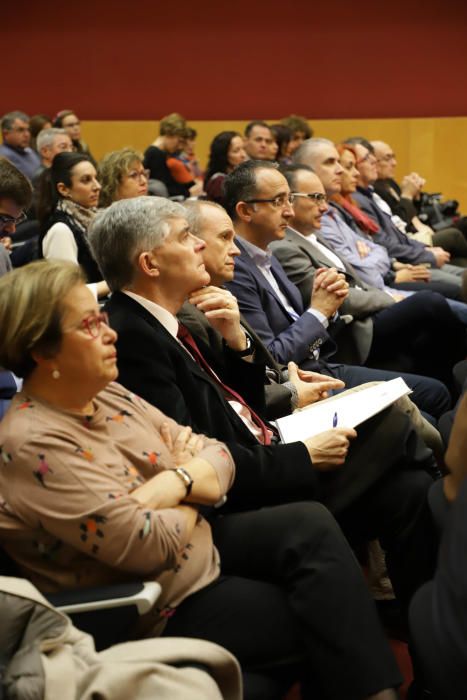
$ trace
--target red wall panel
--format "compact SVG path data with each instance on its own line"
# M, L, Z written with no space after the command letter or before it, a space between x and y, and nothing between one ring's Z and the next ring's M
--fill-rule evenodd
M366 0L350 2L287 2L283 0L241 0L236 3L210 3L205 0L181 1L174 3L143 0L137 2L60 0L31 4L27 1L19 6L9 2L2 10L3 66L0 94L0 112L19 108L31 113L52 113L71 106L84 119L153 119L176 110L191 119L224 119L275 118L294 112L313 118L467 116L467 91L464 84L467 71L467 4L461 0L370 2Z

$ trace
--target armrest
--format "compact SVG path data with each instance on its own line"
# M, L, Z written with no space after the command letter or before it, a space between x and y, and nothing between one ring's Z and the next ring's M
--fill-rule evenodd
M161 592L161 585L156 582L147 582L143 583L136 583L120 584L111 586L76 590L46 595L49 602L62 612L68 614L82 613L113 608L136 606L139 616L149 612L155 603Z

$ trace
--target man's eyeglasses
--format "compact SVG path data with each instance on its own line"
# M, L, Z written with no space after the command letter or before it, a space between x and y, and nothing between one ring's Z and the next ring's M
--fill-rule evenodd
M327 203L328 199L326 195L322 193L317 192L311 193L304 193L294 192L293 195L295 197L302 197L307 198L313 201L318 204Z
M366 162L370 164L375 164L377 161L376 157L370 152L367 152L365 156L364 156L358 160L357 161L357 165L361 164Z
M143 169L145 170L138 171L134 170L127 173L127 177L132 179L136 181L136 180L143 179L149 180L150 174L150 170L148 169Z
M274 208L278 209L283 208L289 205L293 205L295 195L291 193L287 194L282 194L277 196L273 198L258 198L247 200L243 200L247 203L255 204L256 203L270 203Z
M88 317L82 320L77 326L65 330L62 332L70 332L78 329L84 331L93 339L99 338L102 324L109 325L108 313L104 312L99 312L101 313L92 314Z
M0 230L9 225L14 225L16 226L24 222L27 218L26 212L22 212L18 217L13 217L9 215L4 214L0 214Z

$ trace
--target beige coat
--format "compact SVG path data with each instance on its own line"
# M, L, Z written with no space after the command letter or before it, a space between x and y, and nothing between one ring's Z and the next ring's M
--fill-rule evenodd
M0 576L0 647L6 666L3 678L7 697L13 697L17 700L90 700L96 697L107 700L242 700L240 666L232 655L213 643L194 639L164 638L124 643L97 654L92 638L74 627L68 617L53 608L31 583L23 579ZM201 664L209 668L211 675L196 668L175 668L169 664L181 662Z

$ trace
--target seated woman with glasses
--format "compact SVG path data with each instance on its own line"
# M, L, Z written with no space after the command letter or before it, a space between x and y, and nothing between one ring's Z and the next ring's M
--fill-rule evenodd
M24 377L23 391L16 395L0 426L0 542L24 573L43 591L90 587L143 578L159 580L163 589L154 609L140 621L134 634L200 637L221 644L237 656L244 669L274 677L284 669L303 680L303 700L316 699L316 688L323 686L328 700L353 699L393 700L400 677L355 558L332 516L319 504L310 502L281 505L252 512L256 528L250 528L249 547L257 548L258 556L250 559L248 574L238 570L237 549L222 566L210 525L200 512L200 507L221 504L235 477L232 455L222 442L192 433L114 381L117 377L116 337L85 284L80 268L72 263L37 261L0 280L0 365ZM283 562L278 560L277 549L287 539ZM230 517L228 511L216 519L211 508L212 524ZM275 515L282 527L270 528ZM223 536L218 534L219 549L225 548ZM278 694L260 696L277 699Z
M38 218L40 223L39 256L48 259L68 260L82 266L94 294L100 297L108 294L109 290L93 257L87 241L87 232L96 214L101 186L97 179L96 169L86 154L62 152L56 155L50 168L46 169L41 176L39 186L38 209Z
M63 128L70 137L72 141L74 151L80 153L86 154L95 166L96 162L91 153L88 146L81 138L81 123L79 119L72 110L62 110L54 117L53 126L59 128Z
M223 205L223 183L228 173L232 172L239 164L247 160L247 156L244 146L243 138L236 131L226 131L218 133L211 143L208 163L204 183L204 188L208 199Z
M102 188L100 194L99 207L108 207L113 201L147 195L148 189L149 170L143 168L143 155L130 148L123 149L106 154L99 164L98 168L99 180Z

